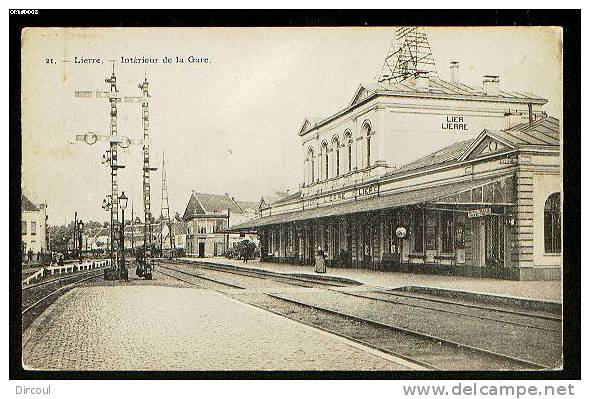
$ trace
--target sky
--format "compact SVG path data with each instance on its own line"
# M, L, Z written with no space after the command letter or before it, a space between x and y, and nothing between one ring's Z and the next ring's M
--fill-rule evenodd
M183 213L192 190L210 193L229 194L239 200L255 201L278 190L296 191L302 179L299 128L307 116L328 116L346 107L361 82L373 82L380 71L395 31L394 27L380 28L28 28L22 36L22 188L32 201L48 203L49 225L57 225L73 220L75 210L81 219L107 221L110 215L101 208L103 198L110 192L109 167L100 163L108 143L72 143L75 135L90 132L109 134L109 104L107 99L75 98L74 92L80 90L109 90L105 80L111 73L113 58L121 96L139 96L138 86L146 73L150 83L150 124L152 165L159 168L152 175L152 213L157 217L160 213L162 155L164 151L171 213ZM556 28L425 28L441 79L448 79L450 61L460 61L460 81L480 87L483 75L500 75L501 89L532 92L550 100L544 108L549 114L561 119L562 107L561 31ZM121 171L119 185L130 199L136 214L142 214L141 147L132 146L120 154ZM141 138L141 106L137 103L120 103L118 110L119 134L135 139ZM121 63L121 58L143 57L159 59L157 64ZM74 63L74 58L100 58L103 63ZM170 57L174 61L178 55L185 63L163 63L163 57ZM207 63L188 63L189 56L208 59Z

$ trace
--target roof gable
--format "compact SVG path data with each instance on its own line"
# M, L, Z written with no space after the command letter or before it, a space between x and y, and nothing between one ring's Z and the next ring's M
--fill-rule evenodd
M264 197L261 197L260 202L259 200L258 208L259 210L264 209L266 209L271 205L266 202Z
M375 91L368 88L366 84L361 84L355 93L349 106L353 106L375 93Z
M37 211L40 209L32 202L23 194L21 194L21 211Z
M307 117L309 118L305 118L299 130L299 135L301 135L309 130L320 122L324 118L318 117Z
M197 216L198 215L204 215L205 211L199 202L195 194L193 193L190 198L184 213L183 216L183 220L189 220Z
M459 160L473 159L493 153L498 153L509 150L529 146L545 148L559 148L560 144L560 138L559 121L555 118L549 116L545 116L530 123L528 122L519 124L509 129L496 131L485 130L478 136L470 147L465 152Z
M527 92L519 92L515 91L501 90L497 96L492 96L486 95L482 87L473 86L460 82L449 82L436 77L429 77L429 86L427 90L419 88L414 77L410 77L402 82L395 83L389 81L362 83L356 91L349 105L345 108L337 112L319 120L315 123L310 119L311 125L304 128L306 122L298 134L301 135L317 124L321 126L339 117L349 111L364 100L374 94L386 96L431 98L433 100L454 98L478 101L485 101L514 103L525 104L531 103L541 105L547 103L547 99Z
M470 160L486 156L491 154L504 152L506 151L515 149L515 146L511 143L495 135L491 132L484 130L480 135L463 154L459 160Z
M244 212L242 208L228 195L222 195L203 193L196 193L195 195L205 214L210 214L227 213L228 209L232 213L236 213L240 214Z

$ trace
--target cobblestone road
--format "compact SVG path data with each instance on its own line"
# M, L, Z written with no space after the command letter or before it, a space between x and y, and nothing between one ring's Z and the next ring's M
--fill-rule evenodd
M392 358L346 340L239 302L208 290L157 285L152 283L144 285L106 285L75 288L48 308L23 336L23 366L30 369L89 370L387 370L404 369L403 360L396 364Z

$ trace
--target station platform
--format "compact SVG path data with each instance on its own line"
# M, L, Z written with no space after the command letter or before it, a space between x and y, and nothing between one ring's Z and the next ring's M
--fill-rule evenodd
M48 307L23 335L23 368L30 370L182 370L220 371L243 370L348 370L406 370L415 368L414 364L366 346L241 302L210 290L194 288L156 272L156 278L150 281L133 279L124 283L108 281L74 288Z
M327 273L319 275L315 273L312 265L297 265L250 260L246 263L242 260L229 259L221 257L205 258L186 257L181 259L186 261L216 264L269 271L278 273L299 274L306 274L313 277L353 280L361 284L392 289L409 286L415 286L436 288L510 297L541 301L562 302L562 288L561 281L519 281L469 277L387 272L383 272L363 269L341 268L327 268Z

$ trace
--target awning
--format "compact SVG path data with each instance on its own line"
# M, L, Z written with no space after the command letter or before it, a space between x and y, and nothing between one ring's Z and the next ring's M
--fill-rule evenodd
M382 195L368 199L343 203L331 206L326 206L267 216L231 227L225 231L254 231L258 227L276 224L350 214L421 204L438 202L451 203L448 199L455 195L490 184L494 184L501 179L497 177L470 180L425 188ZM472 200L465 203L473 204ZM506 205L510 203L502 203Z

